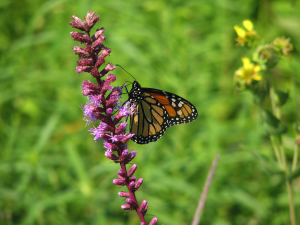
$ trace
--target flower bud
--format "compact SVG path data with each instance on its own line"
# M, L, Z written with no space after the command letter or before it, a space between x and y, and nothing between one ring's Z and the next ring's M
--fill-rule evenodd
M125 136L121 141L123 143L125 143L135 135L136 134L130 133L126 135ZM137 153L137 152L136 151L136 153Z
M104 58L105 57L111 53L111 49L109 48L104 48L100 54L100 56Z
M143 181L143 180L141 177L137 182L136 180L135 186L135 190L136 190L142 185Z
M111 71L115 69L116 67L111 63L109 63L105 68L106 71Z
M102 44L105 40L106 39L105 36L101 36L93 42L92 47L94 49L100 46L102 50L103 45ZM104 56L100 54L100 55L98 56L103 58L107 55Z
M131 198L127 198L126 201L132 208L136 208L137 207L137 203L133 200Z
M126 158L125 163L129 163L137 154L139 152L135 152L134 150L132 151L128 154Z
M94 26L96 22L100 21L99 17L100 16L95 13L96 12L88 11L88 12L86 18L86 22L90 29Z
M126 172L125 172L121 170L118 171L119 178L120 176L122 180L124 180L128 177L127 176Z
M122 155L123 156L127 156L128 154L128 149L124 149L126 150L123 150Z
M93 75L94 77L98 77L100 74L98 70L98 67L93 67L95 68L92 68L90 72L92 76Z
M130 169L128 173L128 177L131 177L133 175L137 168L137 165L135 164L133 164Z
M124 205L123 205L120 207L124 210L131 210L131 206L128 204Z
M120 160L119 159L119 157L118 157L112 153L112 152L108 150L109 151L105 151L105 156L110 159L116 161Z
M118 179L114 179L113 182L115 185L124 186L126 185L126 182L124 180Z
M79 32L74 31L69 34L73 37L73 40L78 41L82 43L86 43L86 44L91 42L91 39L88 34L81 33Z
M124 161L125 161L128 155L128 151L126 148L124 151L123 149L121 156L119 158L121 159L119 160L123 162Z
M101 28L96 30L95 37L97 39L104 33L105 29L103 27Z
M94 68L93 67L85 66L76 66L76 73L88 72L92 72L90 71Z
M155 225L156 224L158 219L156 217L154 218L150 221L149 225Z
M121 197L130 197L130 194L127 192L118 192L118 195Z
M143 212L147 210L148 206L147 205L147 201L145 200L143 200L140 206L140 211Z
M135 182L133 181L131 181L128 186L129 189L133 191L135 188Z
M81 29L79 30L85 31L85 29L86 23L83 21L78 17L74 15L72 17L73 21L70 22L70 25L74 28Z
M77 60L77 65L80 66L93 66L94 64L93 59L89 58L90 59L82 59L78 61Z
M119 124L116 129L115 132L117 134L125 133L126 132L127 124L126 122L123 122Z
M90 53L89 48L87 48L83 49L78 46L75 46L73 49L73 50L75 53L75 54L79 55L80 58L87 58L91 57L91 51Z
M113 110L112 108L107 108L106 113L107 114L112 114Z

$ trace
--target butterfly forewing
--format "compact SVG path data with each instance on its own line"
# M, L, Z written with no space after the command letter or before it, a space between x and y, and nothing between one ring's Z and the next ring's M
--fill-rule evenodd
M168 92L156 89L148 88L142 88L137 81L134 81L132 90L129 93L129 99L132 103L136 105L137 110L136 114L131 115L130 120L130 132L136 134L132 138L132 140L139 144L146 144L157 140L162 137L168 127L175 125L184 123L188 123L196 119L198 115L195 107L191 103L179 96Z

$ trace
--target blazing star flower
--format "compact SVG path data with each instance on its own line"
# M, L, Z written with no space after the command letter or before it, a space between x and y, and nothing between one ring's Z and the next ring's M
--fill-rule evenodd
M102 95L90 95L90 96L89 100L94 104L92 105L96 106L100 107L100 105L102 101Z
M84 120L88 122L95 121L97 120L97 107L93 105L90 105L88 102L84 107L83 113L84 115Z
M249 84L254 80L258 81L262 79L262 76L257 73L261 70L261 67L259 65L255 65L251 63L249 58L244 57L242 58L243 66L244 67L239 68L235 73L235 77L240 77L242 81L247 82L245 83Z
M125 210L135 210L140 218L142 224L147 224L144 217L148 208L146 200L142 201L142 205L139 205L134 193L139 189L143 182L142 177L137 181L133 175L137 167L135 163L127 173L126 165L138 154L133 150L129 153L127 146L127 142L135 135L131 133L126 133L127 124L126 119L131 115L137 112L135 108L129 101L122 105L121 97L122 95L122 89L119 87L115 87L111 84L117 79L115 75L107 73L115 69L114 64L109 64L99 72L99 68L105 63L105 57L111 53L111 50L103 45L105 39L104 32L104 28L97 29L95 35L90 36L90 31L97 21L99 21L99 17L96 13L89 11L84 21L74 15L71 26L85 32L83 33L72 31L71 35L75 41L79 41L86 46L84 49L77 46L73 48L74 52L78 55L80 59L77 63L76 73L88 72L96 79L97 85L88 80L82 83L82 91L83 95L88 97L88 101L83 108L84 120L88 123L93 122L93 127L89 129L95 141L103 140L106 151L104 155L115 162L120 164L121 168L118 172L119 179L114 179L113 184L121 186L127 186L128 192L123 192L120 196L127 196L126 204L120 207ZM150 223L152 225L156 224L158 218L153 218ZM113 112L118 112L115 117Z

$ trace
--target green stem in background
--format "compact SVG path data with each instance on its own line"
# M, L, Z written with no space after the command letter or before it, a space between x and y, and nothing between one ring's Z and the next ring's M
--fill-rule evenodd
M283 170L285 172L285 176L288 177L289 173L288 167L287 166L285 152L282 143L281 139L281 135L277 135L279 136L276 142L274 136L270 136L272 143L277 159L280 166ZM272 107L273 115L275 115L280 121L281 117L280 107L277 106L275 99L275 92L274 85L271 74L270 73L268 69L267 73L267 75L269 82L269 91ZM290 181L287 180L286 183L288 195L289 203L289 207L290 215L291 225L296 225L296 220L294 207L292 187ZM280 155L278 158L278 147L280 151Z
M293 157L292 170L293 172L296 168L298 163L298 154L299 150L297 142L294 146L294 153Z
M279 119L280 119L281 115L280 110L281 109L276 106L275 97L275 93L273 79L268 69L267 74L267 75L269 82L269 93L271 101L272 109L274 115ZM275 140L275 136L274 135L270 135L271 142L277 159L279 165L281 169L285 170L284 165L285 164L286 166L285 159L284 161L285 155L284 157L281 150L279 154L278 145Z
M291 75L291 80L294 93L295 108L296 116L296 121L295 126L297 134L298 136L299 132L298 125L300 121L299 108L299 103L297 91L297 85L296 85L294 73L291 72L290 77ZM294 147L294 151L292 167L292 171L294 171L296 169L298 162L299 149L297 141L298 141L297 138L299 137L296 137L296 142ZM290 71L292 71L291 69L290 67Z
M293 197L293 192L291 184L291 182L287 180L286 182L288 194L289 199L289 203L290 217L291 223L292 225L296 225L296 219L294 206Z

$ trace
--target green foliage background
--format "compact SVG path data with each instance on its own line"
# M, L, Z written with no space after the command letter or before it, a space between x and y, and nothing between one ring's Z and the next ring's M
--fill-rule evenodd
M95 143L86 128L79 106L85 104L86 98L82 96L80 86L83 80L92 78L87 74L76 75L75 68L77 59L72 49L76 44L68 34L73 30L69 24L72 14L83 18L89 9L99 14L101 19L96 28L105 27L106 46L112 49L111 56L106 58L108 62L121 64L145 87L153 87L173 92L191 101L199 110L199 118L193 123L170 128L160 141L143 146L131 142L128 149L140 152L133 162L139 166L135 176L144 178L143 190L136 193L139 200L147 199L149 207L147 219L158 217L158 224L190 224L210 166L216 152L220 152L220 161L208 197L201 224L227 225L236 224L289 224L288 200L284 181L281 176L266 170L252 152L262 155L272 161L274 157L269 140L262 126L259 110L248 92L235 94L233 84L233 75L235 70L242 66L241 56L247 56L245 49L235 46L236 35L233 29L234 25L242 26L242 20L251 18L261 38L267 43L279 36L290 37L295 48L294 57L288 65L283 59L273 72L278 77L284 78L281 86L291 91L288 75L293 72L298 86L300 68L298 51L300 43L300 1L242 0L238 1L228 0L205 1L195 0L182 1L176 0L114 0L82 1L2 0L0 4L0 167L0 224L76 225L101 224L107 225L140 224L135 211L126 213L119 207L126 202L117 195L118 191L126 190L112 184L112 180L117 178L118 165L105 158L102 142ZM291 93L290 101L284 108L286 121L295 120L295 94ZM300 179L294 181L296 215L300 223ZM113 72L118 76L117 86L133 79L119 68ZM293 151L287 148L288 157L292 157ZM286 139L287 143L293 143L294 139Z

